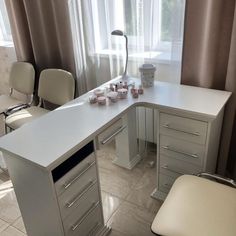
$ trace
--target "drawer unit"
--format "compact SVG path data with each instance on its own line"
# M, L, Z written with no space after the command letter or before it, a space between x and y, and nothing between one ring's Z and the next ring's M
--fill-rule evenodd
M175 181L176 178L174 178L170 176L163 174L160 173L159 176L158 186L159 190L165 193L168 193L170 189ZM181 175L176 176L178 177Z
M104 225L101 198L99 190L99 183L93 142L90 142L57 167L52 172L53 179L55 182L55 191L58 199L57 201L59 206L61 218L64 230L65 236L71 236L75 235L77 236L94 235L98 230L103 229L104 231Z
M95 164L85 173L66 191L61 195L58 199L62 217L63 219L75 209L76 207L80 207L82 213L84 210L82 209L86 208L86 204L91 201L97 201L99 200L99 196L97 182L97 176ZM87 203L86 201L86 197L88 201ZM85 202L83 201L84 199L85 197ZM82 207L79 205L82 204Z
M194 165L190 163L169 157L168 156L160 155L160 165L159 169L162 174L170 176L174 178L176 178L180 175L185 174L196 174L200 172L201 172L202 168L200 166Z
M79 208L71 215L68 217L66 219L63 223L64 226L65 236L81 236L94 235L94 232L101 228L103 224L103 220L101 212L101 206L98 201L90 205L90 207L86 213L82 216L78 217L79 209Z
M208 122L190 118L191 117L183 117L181 112L180 115L174 115L160 112L158 117L157 126L157 138L158 142L157 155L157 188L152 194L153 197L159 199L164 200L168 193L175 179L184 174L196 174L202 172L213 172L216 167L217 153L220 134L220 125L222 121L222 112L214 122L208 121Z
M160 136L160 154L166 155L166 156L181 160L200 166L202 166L205 152L205 148L204 146L174 138L169 136L161 135Z
M169 135L177 139L182 139L187 141L204 145L206 143L207 127L207 123L202 121L186 118L184 118L179 116L171 115L163 113L160 113L160 133L165 135Z

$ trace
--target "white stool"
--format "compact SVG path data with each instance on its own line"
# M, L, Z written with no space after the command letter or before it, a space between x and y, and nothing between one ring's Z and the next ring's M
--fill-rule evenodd
M201 177L187 175L183 175L176 180L165 201L156 216L151 227L152 231L156 234L166 236L236 236L236 189ZM232 181L230 182L234 185L236 184ZM220 178L217 175L213 177ZM226 182L230 181L227 178Z

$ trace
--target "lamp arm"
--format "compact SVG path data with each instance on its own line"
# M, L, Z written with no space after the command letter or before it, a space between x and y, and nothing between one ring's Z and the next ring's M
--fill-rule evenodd
M128 59L128 38L125 34L124 36L126 40L126 59L125 68L123 76L126 76L127 75L127 71Z

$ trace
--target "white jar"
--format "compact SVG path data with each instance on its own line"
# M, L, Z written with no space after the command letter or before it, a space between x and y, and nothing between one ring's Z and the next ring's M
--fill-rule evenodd
M124 88L120 88L122 89L118 89L118 92L117 90L119 98L123 99L127 98L127 96L128 90Z
M118 97L118 93L116 92L110 91L112 92L107 93L107 97L109 98L111 102L117 102Z
M141 72L141 79L143 87L152 87L154 84L154 77L156 69L156 67L152 64L143 64L143 65L139 67L139 71Z

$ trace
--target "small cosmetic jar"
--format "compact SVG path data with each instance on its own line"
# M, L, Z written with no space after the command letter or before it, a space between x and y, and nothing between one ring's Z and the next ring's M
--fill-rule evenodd
M135 85L133 84L130 91L131 91L131 95L132 94L134 93L136 89L135 90Z
M97 102L97 96L95 95L91 95L89 98L90 105L91 104L93 104Z
M111 100L110 101L115 103L116 101L117 103L118 97L118 92L114 92L110 91L112 92L107 93L107 97Z
M138 92L139 91L135 90L132 95L134 99L135 98L138 98L139 96Z
M119 89L118 90L118 94L119 98L123 99L127 98L127 96L128 90L123 88Z
M104 90L100 89L96 89L95 91L94 89L94 93L97 97L104 96Z
M139 85L138 93L141 94L145 93L144 92L142 85Z
M112 91L116 90L114 89L114 85L115 84L111 83L109 89L110 87L111 92Z
M101 105L105 105L106 103L106 97L104 96L99 96L97 99L98 104Z

